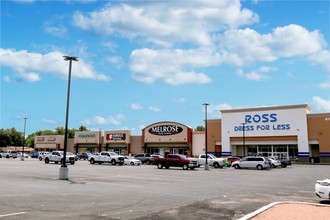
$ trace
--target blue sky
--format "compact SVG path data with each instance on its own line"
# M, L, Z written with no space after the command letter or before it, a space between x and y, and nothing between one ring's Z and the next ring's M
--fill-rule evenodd
M72 71L69 121L69 128L77 128L82 125L92 130L113 130L130 129L134 135L140 135L143 127L159 121L174 121L193 127L204 124L204 110L203 103L209 103L208 118L212 119L221 118L220 109L231 109L251 107L308 104L312 107L312 113L330 112L330 84L329 17L330 5L328 0L292 1L279 0L273 1L204 0L184 1L165 0L159 1L103 1L83 0L49 1L19 0L21 1L1 1L1 40L0 53L1 75L1 128L15 128L19 131L23 131L24 123L23 117L27 117L26 134L65 125L67 83L69 64L62 56L67 55L80 57L78 62L73 62Z

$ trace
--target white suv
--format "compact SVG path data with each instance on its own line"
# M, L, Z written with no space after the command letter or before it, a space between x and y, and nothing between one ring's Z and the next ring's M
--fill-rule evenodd
M1 153L0 154L0 158L2 157L6 158L10 158L11 157L15 159L16 157L17 159L17 151L11 150L6 150Z
M259 170L270 168L270 164L268 159L264 157L245 157L238 161L233 162L232 165L235 169L246 168L255 168Z

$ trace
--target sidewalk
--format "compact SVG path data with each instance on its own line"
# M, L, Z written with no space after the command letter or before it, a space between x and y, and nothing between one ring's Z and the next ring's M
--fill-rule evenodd
M239 219L240 220L271 220L275 219L288 220L330 220L330 205L326 205L310 203L294 202L274 202L255 211Z

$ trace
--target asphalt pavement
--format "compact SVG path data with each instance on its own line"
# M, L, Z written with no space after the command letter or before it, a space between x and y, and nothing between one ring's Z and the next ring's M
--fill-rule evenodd
M316 203L321 201L314 193L315 181L329 176L330 165L306 165L294 164L285 168L279 168L268 170L236 170L232 168L217 169L211 168L207 171L202 167L192 171L179 168L159 169L152 165L132 166L92 165L87 161L77 161L75 165L68 165L69 171L69 180L59 180L59 171L60 165L45 163L35 159L27 159L23 161L19 159L10 159L0 158L0 219L36 219L83 219L174 219L238 219L272 202L293 201Z

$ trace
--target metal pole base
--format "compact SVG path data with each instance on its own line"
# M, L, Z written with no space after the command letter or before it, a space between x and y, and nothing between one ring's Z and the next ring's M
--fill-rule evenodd
M68 180L68 167L60 167L59 170L59 180Z
M205 170L209 170L209 164L205 164L204 167Z

